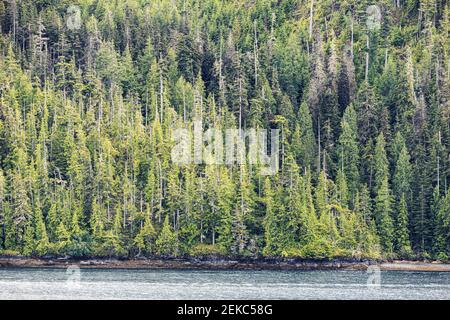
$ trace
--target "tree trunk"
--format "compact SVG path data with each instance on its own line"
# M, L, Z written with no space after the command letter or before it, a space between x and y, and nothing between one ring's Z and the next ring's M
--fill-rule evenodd
M309 39L313 38L312 37L313 21L313 16L314 4L314 0L311 0L310 7L310 13L309 30Z
M368 82L369 63L369 35L367 35L366 42L366 56L365 73L365 81Z

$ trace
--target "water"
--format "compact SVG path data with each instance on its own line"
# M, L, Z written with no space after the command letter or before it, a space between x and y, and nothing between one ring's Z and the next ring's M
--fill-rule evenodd
M74 269L28 268L0 268L0 299L205 299L441 299L450 300L450 272L381 271L380 278L381 282L380 286L367 287L368 278L372 275L362 271L217 271L117 269L110 270L100 269Z

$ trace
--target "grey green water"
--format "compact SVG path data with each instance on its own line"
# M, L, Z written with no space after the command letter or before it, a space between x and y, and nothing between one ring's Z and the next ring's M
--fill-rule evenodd
M112 270L96 269L62 269L0 268L0 299L205 299L443 299L450 300L450 272L380 271L379 282L375 280L376 285L367 285L370 274L363 271L223 271L155 270L116 269Z

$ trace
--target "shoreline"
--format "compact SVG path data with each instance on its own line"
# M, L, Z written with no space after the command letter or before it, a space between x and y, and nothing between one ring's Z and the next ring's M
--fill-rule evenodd
M111 258L89 258L84 259L60 258L34 258L12 257L0 257L0 268L65 268L75 265L81 268L114 269L141 269L178 270L182 269L197 270L244 270L248 271L267 270L280 270L282 271L293 270L366 270L370 266L375 265L379 266L381 270L398 271L441 271L450 272L450 265L449 261L442 262L438 261L386 260L377 261L373 260L336 259L330 260L262 259L242 260L220 259L163 259L159 258L151 259L128 259L124 260Z

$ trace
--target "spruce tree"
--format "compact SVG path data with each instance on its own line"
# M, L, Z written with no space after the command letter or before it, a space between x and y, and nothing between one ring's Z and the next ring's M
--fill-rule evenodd
M232 179L229 174L227 169L223 168L220 172L220 195L219 202L220 212L220 216L217 229L219 234L217 242L222 252L229 253L231 249L233 243L232 230L232 214L234 206L235 190Z
M374 157L374 165L375 169L374 180L374 191L376 192L380 188L384 181L389 179L389 164L387 159L386 148L386 142L383 133L380 133L377 138L376 141Z
M402 257L408 257L411 255L412 251L409 238L408 221L408 212L405 194L402 194L399 205L395 227L396 231L395 232L395 244L396 252Z
M36 253L40 256L44 256L49 250L49 239L47 233L46 227L41 209L40 208L40 203L36 201L36 207L34 211L34 219L36 246Z
M134 245L138 248L139 252L138 251L138 256L142 254L150 254L154 253L155 249L155 244L156 232L151 222L149 209L145 216L143 225L140 229L134 240Z
M295 129L297 133L296 138L297 140L293 141L293 143L296 147L297 160L303 168L314 168L315 160L316 160L315 155L316 149L311 114L307 104L304 102L300 104L298 115L298 127Z
M439 210L436 219L436 227L435 250L435 254L438 259L448 259L450 256L450 188L445 197L440 201L439 206Z
M158 254L165 256L176 256L178 253L178 243L177 236L172 230L169 224L169 218L166 214L162 228L158 237L155 242L156 246L156 250Z
M403 146L401 150L395 167L395 171L393 179L393 189L397 199L400 199L402 195L408 196L411 191L410 186L411 180L412 170L410 162L410 157L408 152L406 146Z
M377 194L375 200L375 205L374 210L375 216L375 220L377 224L377 228L383 250L385 254L389 256L393 253L393 236L394 228L393 221L391 216L392 212L392 196L389 189L387 177L386 176L377 190Z
M316 241L318 238L318 219L316 214L316 210L314 205L314 201L312 193L311 176L308 170L302 180L301 189L302 200L301 205L302 205L301 210L299 214L299 244L302 256L307 257L315 256L316 245Z
M339 138L339 145L337 150L337 154L339 171L343 170L342 174L345 174L350 194L350 199L353 203L354 198L359 187L359 155L358 142L357 123L356 114L351 103L347 108L341 121L341 134Z
M270 256L278 253L276 247L277 249L277 242L278 238L276 216L274 205L274 199L275 193L272 191L270 179L266 178L264 181L264 203L266 212L265 213L264 224L265 246L262 253L266 256Z

